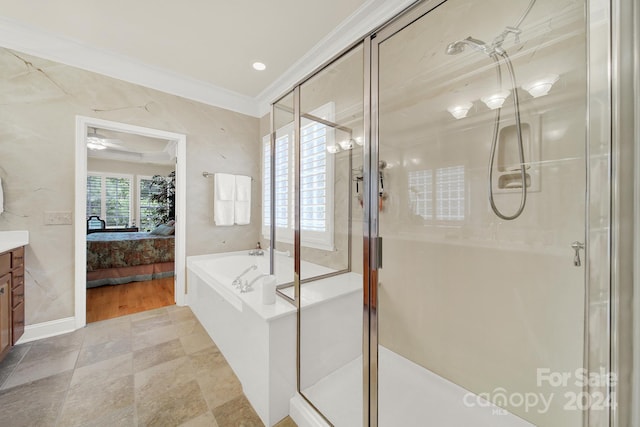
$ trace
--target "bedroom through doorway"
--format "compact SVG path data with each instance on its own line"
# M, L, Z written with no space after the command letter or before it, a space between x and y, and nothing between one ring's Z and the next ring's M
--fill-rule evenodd
M150 135L136 127L88 118L93 121L84 123L85 132L79 144L85 145L84 167L77 168L78 175L85 169L84 188L76 193L78 199L83 199L85 224L83 244L84 292L79 292L77 283L76 296L84 299L85 322L89 323L176 304L177 300L177 260L181 259L177 252L177 238L181 231L177 219L180 215L178 201L180 197L177 185L178 147L180 141L171 134L162 136ZM76 304L76 322L79 316ZM76 212L80 204L77 200ZM76 281L80 274L77 270Z

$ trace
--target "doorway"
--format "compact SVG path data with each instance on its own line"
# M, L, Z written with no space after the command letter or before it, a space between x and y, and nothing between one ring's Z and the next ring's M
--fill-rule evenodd
M76 122L76 264L75 311L76 327L82 327L89 321L99 320L171 304L185 305L185 277L184 273L185 251L185 169L186 139L185 135L98 119L78 116ZM118 261L109 255L113 253L121 254ZM170 197L154 197L154 195L169 194ZM117 252L112 246L117 244Z

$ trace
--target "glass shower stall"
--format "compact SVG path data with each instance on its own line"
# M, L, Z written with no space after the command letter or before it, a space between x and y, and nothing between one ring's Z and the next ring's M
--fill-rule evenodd
M279 286L278 293L297 307L297 396L292 403L292 415L301 425L370 426L604 426L609 424L615 389L610 373L611 119L609 73L609 11L607 2L568 0L421 1L337 56L272 104L271 136L264 141L265 195L265 226L270 231L272 258L288 251L295 256L289 284Z

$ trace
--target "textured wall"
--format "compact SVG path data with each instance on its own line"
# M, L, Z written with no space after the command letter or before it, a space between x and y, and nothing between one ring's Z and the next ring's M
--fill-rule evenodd
M251 247L257 239L259 226L260 199L258 119L185 99L46 60L3 49L0 53L0 175L5 193L5 213L0 216L0 230L29 230L31 243L27 249L26 294L26 324L33 324L72 316L74 304L74 238L73 225L44 226L43 211L74 211L74 160L75 116L81 115L187 134L187 255L238 250ZM248 226L216 227L213 223L213 182L200 174L205 170L251 175L257 180L253 188L252 223Z

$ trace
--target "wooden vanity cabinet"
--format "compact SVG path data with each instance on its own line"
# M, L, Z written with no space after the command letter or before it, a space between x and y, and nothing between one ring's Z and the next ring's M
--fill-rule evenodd
M24 247L20 247L0 254L0 361L24 333L24 252Z
M11 334L11 274L4 274L0 279L0 358L2 358L9 350L12 345Z

